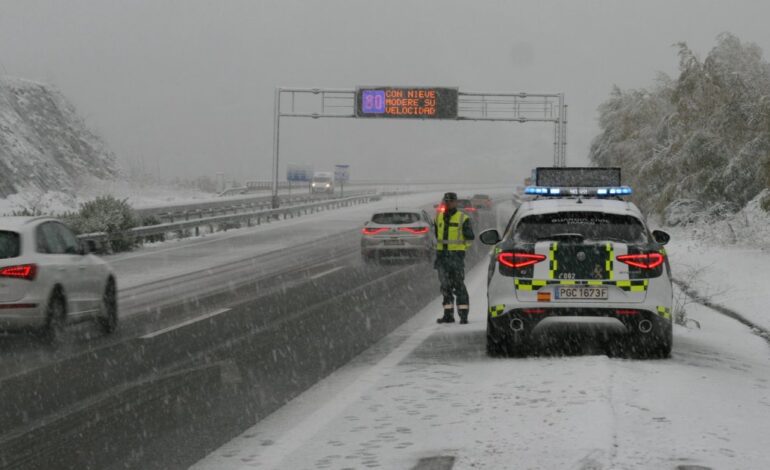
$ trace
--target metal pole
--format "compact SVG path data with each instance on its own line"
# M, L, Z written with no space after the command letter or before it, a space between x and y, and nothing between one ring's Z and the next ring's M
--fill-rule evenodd
M559 150L558 133L559 135L559 125L558 120L554 122L553 142L554 148L554 166L558 166Z
M273 164L272 187L272 208L275 209L279 208L278 185L279 161L279 144L280 108L280 101L281 89L277 87L275 90L274 107L274 124L273 147Z
M561 161L562 147L563 130L564 122L563 114L564 94L559 92L558 99L558 109L557 142L557 149L554 162L554 166L563 166Z
M564 107L563 133L562 144L561 158L562 166L566 166L566 159L567 137L567 119L568 105L565 104Z

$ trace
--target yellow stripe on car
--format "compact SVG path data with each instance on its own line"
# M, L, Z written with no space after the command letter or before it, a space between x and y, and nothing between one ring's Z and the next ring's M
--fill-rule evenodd
M625 291L636 292L646 292L649 287L649 279L639 280L619 280L615 281L585 280L552 280L524 279L514 278L514 285L517 290L528 291L538 290L541 287L548 285L581 285L600 286L602 285L615 286Z
M671 319L671 314L669 309L664 306L657 306L657 310L659 315L665 319Z
M495 305L493 306L489 306L489 315L494 318L504 313L505 305Z
M558 242L554 242L550 244L549 251L549 279L555 279L555 272L558 268L558 263L555 257L556 252L558 248Z

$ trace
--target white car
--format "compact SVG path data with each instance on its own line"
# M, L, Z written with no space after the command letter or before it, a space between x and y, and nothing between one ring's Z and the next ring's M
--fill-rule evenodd
M408 258L432 261L435 251L436 243L432 223L427 213L421 209L402 209L374 213L362 230L361 245L361 252L364 262L369 263L387 259L401 259Z
M65 324L82 320L95 319L105 333L114 332L118 319L116 280L115 275L104 261L94 255L88 254L72 231L56 219L45 217L0 217L0 330L7 331L30 328L42 328L47 339L53 342L59 336Z
M502 236L495 230L484 231L479 237L483 243L495 245L490 262L488 285L487 351L491 355L525 355L547 345L565 333L574 338L584 331L607 338L612 351L642 357L669 357L672 345L672 284L668 260L664 247L671 237L663 231L650 232L639 208L618 196L630 194L630 187L614 190L601 189L599 194L613 193L612 197L595 197L596 191L582 191L583 196L548 197L570 191L527 192L537 195L535 199L522 203L512 217Z
M334 180L332 175L321 174L313 176L310 186L311 186L311 193L320 193L333 194L335 189L334 186Z

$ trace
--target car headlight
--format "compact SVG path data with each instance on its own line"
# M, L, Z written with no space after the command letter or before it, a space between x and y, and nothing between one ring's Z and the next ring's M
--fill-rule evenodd
M327 183L326 186L327 188L330 187L330 184Z

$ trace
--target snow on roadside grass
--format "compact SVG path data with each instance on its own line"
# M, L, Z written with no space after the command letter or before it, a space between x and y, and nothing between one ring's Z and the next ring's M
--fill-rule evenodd
M93 180L81 187L76 196L58 191L30 191L13 194L5 198L0 198L0 216L25 209L32 211L37 210L47 215L58 215L63 213L77 211L82 203L92 200L100 196L111 195L119 199L127 199L133 208L137 208L169 205L173 203L181 204L199 202L207 200L217 199L216 195L195 190L158 186L137 186L121 181L109 181Z
M570 468L654 469L693 465L715 468L765 469L770 457L765 441L770 432L770 368L767 344L738 323L698 305L690 307L690 315L702 324L702 330L676 327L673 359L641 361L592 356L489 359L484 352L485 266L481 265L467 276L472 302L471 325L435 325L441 302L437 299L407 323L366 352L194 466L194 470L261 468L412 468L422 457L455 456L454 469L489 468L551 469Z
M734 310L757 325L770 330L770 280L765 274L770 261L770 251L757 248L713 244L713 242L694 239L688 229L676 228L671 230L672 240L666 248L671 262L673 277L689 285L700 294L715 303L723 305Z

